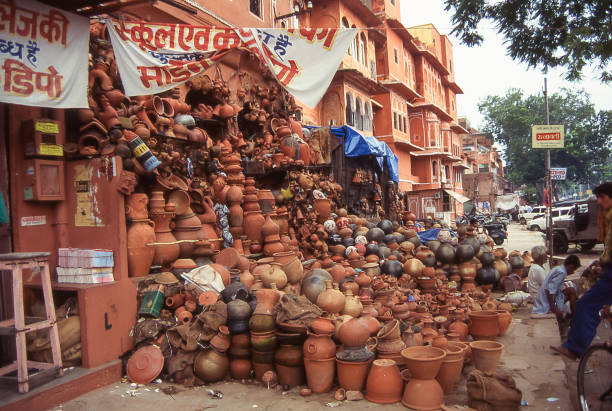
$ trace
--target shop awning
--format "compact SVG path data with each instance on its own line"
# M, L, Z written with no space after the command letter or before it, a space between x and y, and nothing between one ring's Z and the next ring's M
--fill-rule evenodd
M452 197L457 201L461 203L464 203L471 200L467 197L454 191L445 189L444 191Z
M399 184L399 171L398 158L389 147L386 143L379 141L375 136L364 136L358 131L346 125L342 127L331 127L331 133L345 140L344 149L346 157L355 157L369 155L374 155L382 171L384 163L389 168L389 178Z

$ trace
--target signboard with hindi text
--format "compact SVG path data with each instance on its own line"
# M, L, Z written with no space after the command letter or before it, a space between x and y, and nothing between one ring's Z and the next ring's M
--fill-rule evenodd
M127 96L156 94L171 89L195 76L202 74L230 51L238 48L249 50L267 66L281 85L293 96L308 107L314 108L325 93L334 76L345 53L357 34L357 29L323 28L270 29L213 27L178 24L156 24L108 20L107 25L114 52L118 69Z
M564 125L532 125L532 148L564 148Z
M550 167L551 179L554 180L566 180L567 176L567 168L554 168Z
M89 43L89 19L31 0L0 0L0 71L1 75L0 102L32 106L59 108L87 108L88 61Z

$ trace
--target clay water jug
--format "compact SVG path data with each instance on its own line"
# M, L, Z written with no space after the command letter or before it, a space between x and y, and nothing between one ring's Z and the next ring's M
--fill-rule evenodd
M145 219L140 220L133 220L131 225L127 232L128 263L129 275L133 277L144 276L148 275L152 263L155 255L155 248L152 246L147 246L147 244L154 243L156 239L153 220Z

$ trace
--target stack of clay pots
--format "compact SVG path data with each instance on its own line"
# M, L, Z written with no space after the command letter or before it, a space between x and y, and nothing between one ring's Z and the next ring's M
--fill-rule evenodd
M334 381L336 365L336 345L332 339L332 335L336 329L330 318L321 317L312 323L311 328L312 332L309 332L308 336L303 345L304 363L307 383L312 392L317 393L324 393L330 391Z
M268 371L274 371L274 353L277 346L276 323L273 314L273 309L280 296L275 284L271 284L274 288L261 288L256 290L255 295L257 304L249 321L249 325L251 341L253 370L254 369L256 378L261 381L264 374Z
M279 383L286 388L291 388L304 384L304 361L303 344L307 336L307 327L293 324L281 323L276 334L279 346L276 350L274 357L275 361L275 366Z
M232 335L231 340L231 345L229 349L230 358L229 367L232 378L239 380L250 378L252 369L251 354L250 335L246 333Z
M377 334L377 339L378 339L376 347L377 354L377 358L385 358L394 360L397 365L401 368L405 365L402 357L401 352L406 346L401 337L400 322L396 319L386 322Z
M371 333L369 321L377 321L371 317L362 317L358 318L353 318L345 322L339 327L338 334L338 338L343 346L342 350L336 353L338 380L339 386L347 391L360 391L363 389L370 365L374 355L366 346Z
M403 393L402 400L402 404L409 408L428 410L438 409L442 407L444 400L444 393L442 388L436 378L444 360L447 354L444 350L438 348L427 346L420 347L408 347L402 351L402 355L405 359L406 364L405 377L407 381Z

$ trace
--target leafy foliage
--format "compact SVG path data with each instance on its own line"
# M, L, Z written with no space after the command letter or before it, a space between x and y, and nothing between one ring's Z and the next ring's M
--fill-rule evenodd
M551 149L551 167L568 167L568 181L590 185L603 181L612 172L609 162L612 151L612 111L596 111L587 93L582 90L573 90L563 89L559 92L549 96L550 124L565 124L565 149ZM507 168L507 178L518 186L523 185L531 186L545 180L545 149L531 149L531 126L537 124L546 124L545 99L540 95L524 96L520 89L509 89L504 96L488 96L479 103L479 110L485 118L485 125L482 131L490 136L504 148L504 157Z
M612 81L612 74L608 64L612 56L612 2L607 0L445 0L446 10L453 10L452 22L454 26L452 34L457 34L465 44L472 46L480 44L484 40L478 30L478 24L484 20L492 20L497 26L498 31L504 38L508 47L508 54L513 58L526 63L531 67L549 68L562 66L567 69L566 76L568 80L576 80L581 78L581 73L586 64L593 63L597 66L602 81Z

